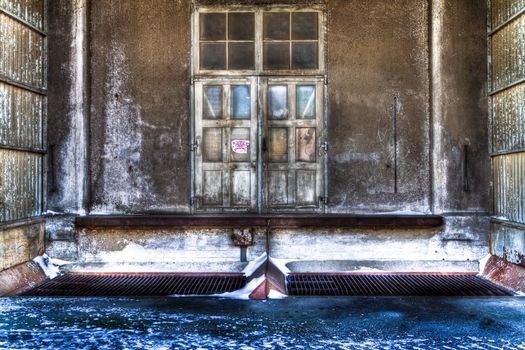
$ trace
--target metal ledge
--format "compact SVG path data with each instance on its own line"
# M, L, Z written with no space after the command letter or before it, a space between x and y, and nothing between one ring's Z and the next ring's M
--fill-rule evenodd
M179 216L85 216L76 218L75 223L77 227L178 227L237 227L241 226L260 227L348 227L405 228L424 228L437 227L443 225L443 217L436 215L346 215L290 216L215 216L181 215Z

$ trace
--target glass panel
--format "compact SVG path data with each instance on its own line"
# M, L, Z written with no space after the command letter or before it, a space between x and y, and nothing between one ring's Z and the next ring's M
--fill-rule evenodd
M316 93L315 86L311 85L298 85L296 89L296 119L314 119L316 114Z
M250 86L246 85L240 85L236 86L232 86L231 91L231 118L236 119L249 119L251 115L250 106L251 108L250 93Z
M286 85L269 85L268 102L268 114L270 119L287 119L288 115L288 90Z
M222 162L222 128L203 128L203 160L206 162Z
M288 128L269 128L269 161L274 162L288 162Z
M200 69L206 69L215 70L226 69L226 43L200 43Z
M283 43L265 43L264 46L264 60L263 58L264 69L274 70L277 69L290 69L290 59L289 42L285 42Z
M229 40L254 40L254 13L246 12L242 12L238 13L228 13L228 36Z
M250 128L232 128L231 130L230 155L231 161L236 162L250 162Z
M222 119L222 86L205 86L204 89L203 99L204 119Z
M292 69L317 69L317 42L294 42L292 45Z
M315 162L316 158L316 128L296 128L296 160L304 162Z
M233 42L228 44L229 46L228 55L229 59L228 61L229 69L254 69L255 66L254 61L254 43L252 42L247 43L243 42L241 43Z
M208 41L225 40L226 38L226 13L200 13L200 40Z
M290 40L290 16L289 12L265 12L263 17L264 33L264 40Z
M292 40L318 40L318 14L314 12L296 12L292 14Z

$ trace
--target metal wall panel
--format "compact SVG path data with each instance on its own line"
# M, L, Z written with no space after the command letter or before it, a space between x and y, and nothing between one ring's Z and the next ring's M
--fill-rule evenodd
M503 219L520 223L525 223L525 160L525 152L505 155L501 155L493 158L494 198L494 207L495 215Z
M45 29L44 28L44 10L45 0L0 0L0 9L8 12L16 16L25 21L29 24L41 30Z
M42 156L38 154L32 154L28 152L24 152L0 149L0 190L0 222L7 221L11 221L39 215L41 210L42 178Z
M525 104L522 102L525 101L525 84L521 84L503 91L493 96L491 100L493 116L492 127L492 153L505 152L525 149Z
M491 0L491 10L490 17L492 25L492 28L496 28L504 23L525 8L525 0Z
M0 76L18 82L29 85L36 88L42 88L44 85L44 55L45 39L41 34L26 26L22 23L0 12Z
M525 264L525 121L525 0L489 0L490 8L489 16L490 26L488 35L489 39L489 72L491 127L494 216L491 232L491 253L515 264Z
M7 145L15 147L39 149L43 148L42 131L44 97L38 94L10 85L0 82L0 145Z
M45 115L46 111L45 80L46 47L45 22L46 4L45 0L0 0L0 223L23 219L40 215L43 208L43 170L45 158Z

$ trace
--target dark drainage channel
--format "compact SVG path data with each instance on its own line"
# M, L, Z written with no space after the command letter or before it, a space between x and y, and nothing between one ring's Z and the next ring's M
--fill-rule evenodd
M516 295L511 291L503 288L479 276L473 275L416 274L334 274L294 273L286 277L287 290L289 295L300 296L511 296Z
M245 286L246 280L243 274L197 274L153 273L106 273L102 274L96 273L72 273L59 276L22 293L23 296L72 296L83 297L106 296L157 296L180 295L210 295L234 291Z

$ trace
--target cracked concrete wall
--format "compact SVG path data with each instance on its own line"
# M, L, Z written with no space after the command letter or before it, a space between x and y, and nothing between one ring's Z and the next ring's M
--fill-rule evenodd
M442 212L485 211L489 209L485 85L486 80L485 23L486 10L484 2L441 0L401 0L389 2L377 0L327 0L326 4L327 22L327 48L329 149L329 213L344 213L394 211ZM54 0L50 3L50 89L49 140L55 147L53 166L55 187L50 195L49 208L55 211L81 213L84 208L91 213L188 213L190 209L190 117L191 1L152 0L146 1L116 0L87 1L90 21L86 27L77 28L81 1L73 2ZM462 191L463 171L462 145L469 142L469 193ZM395 177L394 108L397 118L397 194ZM90 129L85 133L86 100L89 96ZM88 45L78 37L79 31L90 38ZM268 1L235 1L249 4L272 3ZM91 191L78 191L83 186Z

